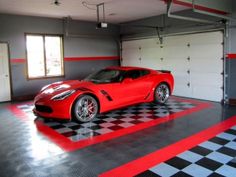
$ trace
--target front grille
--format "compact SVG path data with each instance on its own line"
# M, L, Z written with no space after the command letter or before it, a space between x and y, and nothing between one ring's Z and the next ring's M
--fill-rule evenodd
M53 109L48 106L39 105L35 105L36 110L40 112L50 113L54 112L51 110Z

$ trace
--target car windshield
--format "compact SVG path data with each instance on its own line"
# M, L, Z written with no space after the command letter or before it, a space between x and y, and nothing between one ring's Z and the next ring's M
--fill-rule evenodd
M93 73L84 79L84 80L93 82L94 83L109 83L120 82L123 78L123 72L120 70L108 69L105 69L101 70L95 73Z

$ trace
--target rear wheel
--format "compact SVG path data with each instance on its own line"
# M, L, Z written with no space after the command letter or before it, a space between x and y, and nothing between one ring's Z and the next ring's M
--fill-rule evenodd
M154 101L158 103L162 104L166 103L170 95L170 90L167 84L163 83L162 83L158 85L155 90L154 95Z
M98 103L95 98L89 95L83 95L79 97L75 103L73 108L73 112L75 116L76 119L81 122L88 122L94 119L96 116L98 112Z

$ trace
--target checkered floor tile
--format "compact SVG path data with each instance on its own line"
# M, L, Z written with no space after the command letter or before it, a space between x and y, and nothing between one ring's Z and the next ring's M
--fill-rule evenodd
M207 177L205 176L214 177L219 177L223 176L230 177L236 177L236 125L230 129L224 132L219 134L215 137L206 141L191 149L180 154L179 155L168 160L151 168L135 177L158 177L162 176L166 177L170 176L177 177L186 177L190 176L199 177Z
M196 105L192 103L186 101L182 102L171 97L166 105L161 105L150 103L146 103L128 107L124 109L121 109L98 115L93 121L88 123L66 122L61 122L53 120L37 118L36 121L41 121L47 126L53 129L57 132L68 138L72 141L76 142L90 137L95 136L101 135L119 130L139 124L143 123L157 119L195 107ZM22 110L30 117L35 118L32 112L33 105L29 103L30 104L20 105L17 107Z

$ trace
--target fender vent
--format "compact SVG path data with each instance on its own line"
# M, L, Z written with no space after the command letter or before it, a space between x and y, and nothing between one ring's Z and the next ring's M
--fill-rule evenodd
M113 100L110 96L105 90L101 90L100 92L106 97L108 101L113 101Z

